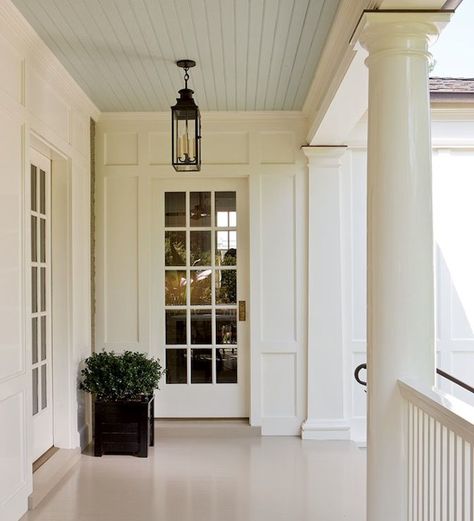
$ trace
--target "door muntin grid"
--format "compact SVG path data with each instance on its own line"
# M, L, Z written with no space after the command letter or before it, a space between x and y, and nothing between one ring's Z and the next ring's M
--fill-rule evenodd
M165 365L167 369L166 384L238 384L237 369L238 365L237 322L237 196L235 191L183 191L179 192L165 192L165 228L164 232L165 252Z
M50 289L49 246L50 242L49 231L49 188L50 184L49 173L32 163L30 170L31 192L30 216L31 230L31 332L32 354L32 412L33 416L39 415L48 408L51 396L50 367L49 353L50 331L50 298L49 293Z

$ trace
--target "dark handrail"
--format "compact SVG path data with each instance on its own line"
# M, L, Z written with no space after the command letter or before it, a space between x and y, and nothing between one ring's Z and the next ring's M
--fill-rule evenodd
M367 382L363 380L360 379L359 374L361 370L367 369L367 364L365 363L361 363L363 364L358 365L355 370L354 373L354 377L357 382L361 385L366 387L367 386Z
M437 374L449 380L455 384L472 393L474 393L474 387L473 387L466 383L460 380L448 373L438 368L436 370Z
M438 368L436 370L437 374L468 391L474 394L474 387L471 386L448 373ZM361 379L359 375L361 370L367 369L367 363L362 363L357 366L354 372L354 377L357 382L361 385L367 387L367 382Z

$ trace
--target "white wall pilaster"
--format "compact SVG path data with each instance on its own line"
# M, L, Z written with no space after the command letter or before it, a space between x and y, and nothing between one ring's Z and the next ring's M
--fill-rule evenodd
M349 438L349 425L345 417L344 404L344 367L342 325L341 243L340 228L340 190L341 160L346 147L318 147L303 147L308 160L309 179L308 186L308 344L307 362L308 370L307 418L302 427L302 439L316 439L321 440Z
M405 405L398 391L397 380L401 377L413 378L425 386L432 386L434 382L435 343L434 334L434 293L430 124L428 78L429 54L427 49L431 39L437 35L440 27L449 20L449 14L437 12L429 13L378 12L365 14L359 27L361 44L368 50L369 86L368 175L368 391L368 521L401 521L406 519L406 473Z

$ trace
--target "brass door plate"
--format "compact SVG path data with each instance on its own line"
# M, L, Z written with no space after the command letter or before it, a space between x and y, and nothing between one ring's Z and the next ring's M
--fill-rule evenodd
M239 315L239 321L246 321L246 302L244 301L239 301L238 305Z

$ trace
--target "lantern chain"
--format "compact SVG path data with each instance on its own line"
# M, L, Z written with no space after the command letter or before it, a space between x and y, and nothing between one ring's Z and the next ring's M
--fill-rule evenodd
M184 75L185 85L185 89L189 88L188 87L188 81L190 77L189 76L188 72L189 68L184 68L185 73Z

